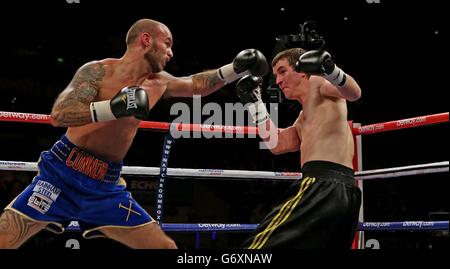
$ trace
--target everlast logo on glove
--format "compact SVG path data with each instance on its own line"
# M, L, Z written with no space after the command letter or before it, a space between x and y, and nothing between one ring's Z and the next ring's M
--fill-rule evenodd
M126 117L133 116L138 119L142 120L146 117L149 111L149 102L147 94L145 90L136 86L132 86L123 88L119 93L110 100L99 101L97 102L92 102L90 106L92 121L96 122L112 120L116 119L120 117Z
M130 109L137 109L138 107L136 101L136 90L134 89L129 89L129 87L126 91L126 98L127 110Z

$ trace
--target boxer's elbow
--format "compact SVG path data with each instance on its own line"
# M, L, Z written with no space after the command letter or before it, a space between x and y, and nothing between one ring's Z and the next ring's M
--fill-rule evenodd
M273 155L278 155L301 150L300 149L300 141L295 127L290 127L285 129L278 129L277 135L272 135L265 137L264 141L266 145L267 149L269 149Z
M347 97L346 99L349 101L353 102L354 101L358 101L356 100L360 99L361 95L361 91L359 87L357 89L352 91Z
M64 120L64 112L60 111L55 111L54 109L51 113L51 117L50 122L52 126L57 127L64 127L63 118Z
M51 118L50 122L52 126L57 127L70 127L71 125L69 114L71 112L68 112L64 110L56 110L54 109L51 113Z
M271 149L269 149L272 154L276 155L280 155L285 153L281 148L277 147Z
M281 144L283 143L277 143L276 146L269 147L271 146L269 145L268 144L268 148L272 154L277 155L279 155L291 152L297 151L300 149L296 148L286 145ZM267 146L267 143L266 144Z
M349 101L357 101L361 96L361 90L358 84L353 78L349 76L349 82L350 82L347 89L345 98Z
M287 148L283 149L279 149L271 150L272 154L277 155L279 155L289 153L295 152L299 151L299 148Z

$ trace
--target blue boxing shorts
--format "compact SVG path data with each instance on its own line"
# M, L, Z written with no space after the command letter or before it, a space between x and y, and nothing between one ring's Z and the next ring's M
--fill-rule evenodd
M13 200L5 209L15 211L23 216L36 221L49 223L47 229L57 233L62 233L67 225L72 221L78 221L81 230L85 239L103 235L98 230L104 227L133 228L155 222L151 217L132 197L130 192L126 191L126 184L121 176L122 163L116 163L105 161L71 143L64 134L60 140L56 142L50 150L42 152L38 164L38 173L24 191Z

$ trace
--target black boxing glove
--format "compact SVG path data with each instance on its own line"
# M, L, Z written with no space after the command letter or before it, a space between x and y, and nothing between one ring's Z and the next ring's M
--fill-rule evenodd
M234 58L233 63L226 65L222 67L217 70L219 78L227 83L232 82L246 75L251 74L257 76L264 76L268 73L269 67L268 63L265 56L258 50L254 49L247 49L242 51Z
M265 122L269 118L269 114L264 103L262 102L261 95L261 90L262 78L257 76L247 75L240 79L236 85L236 92L240 99L243 104L248 104L248 110L253 119L253 122L259 125Z
M260 89L262 82L262 78L257 76L247 75L239 80L236 85L235 89L238 96L243 104L261 102L261 94Z
M336 66L332 59L330 54L324 50L313 50L305 53L301 55L295 65L295 70L298 72L302 72L313 75L318 75L322 76L336 86L343 86L346 81L346 75L340 68Z
M116 119L120 117L124 117L133 116L138 119L142 120L146 118L148 114L149 108L149 103L147 94L145 90L136 86L124 87L116 96L115 96L110 100L101 101L97 102L92 102L90 105L91 116L93 122L107 121Z

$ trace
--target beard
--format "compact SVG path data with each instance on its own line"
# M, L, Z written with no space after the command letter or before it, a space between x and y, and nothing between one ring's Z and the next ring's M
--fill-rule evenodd
M147 61L149 64L152 72L155 73L162 71L162 67L157 60L155 56L156 54L156 50L153 46L144 56Z

